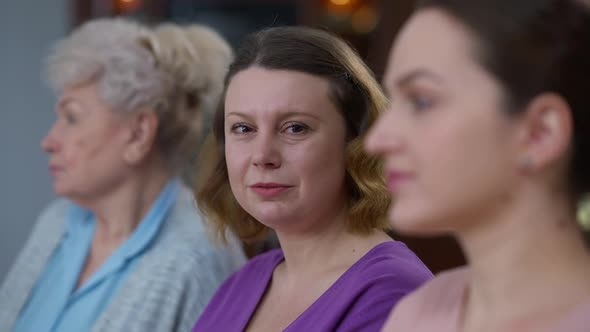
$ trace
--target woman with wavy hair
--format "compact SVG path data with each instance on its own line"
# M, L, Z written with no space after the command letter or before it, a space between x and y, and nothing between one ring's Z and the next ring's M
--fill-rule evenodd
M389 227L385 217L390 201L381 173L381 166L376 158L367 156L361 147L366 128L386 106L387 101L370 71L354 51L343 41L328 33L303 27L281 27L261 31L246 38L227 74L224 102L215 115L211 155L213 164L197 192L200 205L221 234L230 228L246 240L257 238L270 228L276 232L281 248L256 257L223 284L195 326L194 331L379 331L392 307L399 299L431 277L431 273L405 245L390 238L384 231Z

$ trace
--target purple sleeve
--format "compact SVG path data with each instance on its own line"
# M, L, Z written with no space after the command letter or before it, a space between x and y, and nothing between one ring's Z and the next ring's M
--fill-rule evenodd
M393 265L397 267L392 271L391 261L374 262L352 279L353 284L361 284L363 280L366 287L358 293L353 305L349 309L338 327L337 331L348 332L359 332L380 331L387 320L390 313L397 303L404 297L421 286L433 277L432 273L412 254L407 256L395 257Z
M283 257L281 252L276 249L267 253L260 255L246 263L247 264L225 281L215 294L193 328L193 332L208 331L242 331L247 324L261 297L265 290L269 280L276 265Z
M358 300L339 326L338 331L347 332L380 331L387 319L390 313L399 300L408 294L412 289L404 289L396 287L391 287L391 285L395 285L395 281L376 284L365 292Z

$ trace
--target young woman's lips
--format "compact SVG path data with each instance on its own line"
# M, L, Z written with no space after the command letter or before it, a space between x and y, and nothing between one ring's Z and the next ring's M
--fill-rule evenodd
M399 188L409 181L413 178L411 174L409 173L397 171L389 171L387 174L387 183L388 189L392 192L399 190Z
M273 183L257 183L250 186L251 190L257 194L263 197L267 198L271 198L282 194L293 187L288 185L283 184Z

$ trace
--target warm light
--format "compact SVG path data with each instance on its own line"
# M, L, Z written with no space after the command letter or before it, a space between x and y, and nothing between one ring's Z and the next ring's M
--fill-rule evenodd
M330 0L330 1L333 5L340 6L345 6L350 4L351 2L351 0Z
M363 34L371 32L376 26L378 21L378 17L376 12L375 12L374 8L368 6L364 6L355 11L351 19L352 26L354 30L358 33Z
M125 14L130 13L138 9L141 5L142 1L140 0L116 0L116 4L117 12L120 14Z

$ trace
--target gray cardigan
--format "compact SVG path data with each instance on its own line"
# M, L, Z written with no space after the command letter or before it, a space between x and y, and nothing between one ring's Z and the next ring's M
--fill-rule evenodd
M189 191L183 188L154 242L142 255L138 264L130 274L122 287L96 321L91 331L127 332L152 331L165 332L190 331L216 290L225 279L245 262L245 258L237 240L230 237L230 246L223 246L212 241ZM65 214L70 203L64 200L57 200L46 208L40 216L25 246L0 288L0 331L11 331L30 294L50 257L64 235Z

